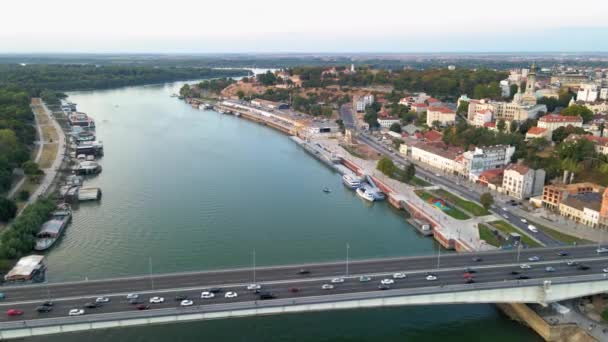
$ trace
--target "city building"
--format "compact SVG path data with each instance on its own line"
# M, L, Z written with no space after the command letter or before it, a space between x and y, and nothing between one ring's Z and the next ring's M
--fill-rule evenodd
M555 114L549 114L544 116L539 119L537 125L538 127L547 129L549 137L551 137L554 130L560 127L565 127L569 126L578 127L583 127L583 121L582 117L578 116L566 116Z
M526 88L524 94L520 97L519 103L524 106L535 106L537 103L535 92L536 82L536 67L534 63L533 63L527 75Z
M287 103L277 102L260 99L254 99L250 101L253 106L268 108L269 109L276 109L280 110L289 108L289 106Z
M368 106L374 103L374 95L370 94L363 96L363 98L362 98L365 105Z
M504 173L504 168L499 168L501 169L496 169L486 170L480 173L477 179L477 183L488 187L488 188L496 190L498 188L502 185Z
M586 139L594 143L595 149L598 154L608 155L608 137L602 137L593 135L589 135L585 134L583 135L575 134L571 134L563 141L566 143L570 142L574 142L580 139Z
M355 101L355 108L357 112L364 112L366 107L366 106L365 102L361 99L359 99Z
M575 87L581 84L581 83L585 83L589 81L589 77L585 75L581 74L565 73L553 75L550 80L550 84L555 84L561 87Z
M426 142L418 142L411 146L411 155L413 160L423 163L445 172L455 172L458 168L456 161L456 158L464 152L459 148L448 146L442 142L436 142L432 143Z
M581 194L571 195L564 199L559 205L559 211L561 215L576 222L578 222L594 228L598 226L600 221L600 211L602 204L602 194L598 192L590 192Z
M435 107L429 107L427 110L427 118L426 122L429 127L433 126L433 122L438 121L442 127L444 126L452 124L455 122L456 114L453 110L446 107L440 106Z
M576 98L577 101L590 102L595 102L598 98L598 89L597 85L588 83L586 84L581 84L580 88L578 90Z
M474 113L473 118L471 124L477 127L483 127L486 123L494 121L493 120L493 114L492 110L488 109L480 109Z
M608 100L608 88L601 88L600 91L599 96L600 100Z
M395 123L400 124L400 119L395 117L391 117L390 116L386 117L378 117L377 121L382 128L388 128Z
M493 120L518 121L518 122L536 118L541 113L546 113L548 108L544 105L540 105L536 104L532 105L525 105L523 102L523 95L519 90L512 102L491 101L483 99L481 100L470 100L467 115L467 120L470 124L474 124L477 112L485 110L490 110L493 114Z
M602 187L593 183L586 182L584 183L560 184L547 185L543 188L542 201L542 205L547 208L552 209L557 209L564 199L571 195L577 195L595 192L602 192Z
M534 126L536 127L531 127L527 132L525 138L526 141L531 140L537 138L542 138L547 140L551 140L552 136L546 128L538 127Z
M422 113L427 111L428 105L425 103L413 103L409 106L411 110L416 112L417 113Z
M512 157L515 152L515 147L506 145L493 145L495 146L477 147L471 151L464 152L457 161L461 164L460 169L461 175L466 177L473 181L476 181L481 173L487 170L503 168L510 163Z
M541 194L544 186L545 174L543 169L534 170L522 164L511 164L505 168L501 191L510 196L520 199L524 199Z

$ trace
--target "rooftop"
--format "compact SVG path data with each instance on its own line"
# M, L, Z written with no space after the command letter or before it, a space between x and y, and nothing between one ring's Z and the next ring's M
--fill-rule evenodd
M44 259L44 255L28 255L30 256L23 257L19 260L15 266L11 269L5 277L5 279L12 279L28 277L37 269Z
M463 150L459 148L455 147L449 146L442 142L417 142L413 147L441 156L447 159L454 160L462 154Z
M549 114L542 117L537 121L541 122L552 123L567 122L571 123L580 122L582 123L583 121L582 117L578 116L567 116L556 114Z
M592 192L590 193L578 194L569 196L564 200L562 202L563 205L575 208L581 211L586 208L596 211L600 211L602 199L602 193Z
M527 134L533 135L537 135L545 133L548 130L545 128L543 128L535 126L533 127L532 127L528 130Z
M454 113L456 112L451 109L446 107L438 106L439 107L435 107L429 108L429 111L435 112L439 112L443 114L456 114Z
M522 164L509 164L505 169L505 171L509 170L514 171L522 175L526 174L529 172L530 168Z

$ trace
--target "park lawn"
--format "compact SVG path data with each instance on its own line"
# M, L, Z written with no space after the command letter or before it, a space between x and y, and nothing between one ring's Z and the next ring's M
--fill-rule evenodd
M58 140L58 136L56 131L54 127L50 125L46 125L41 128L43 136L43 141L48 142L52 141L54 142Z
M415 176L413 179L411 179L409 183L412 185L417 186L425 187L427 186L431 186L431 184L418 177Z
M39 162L39 167L43 169L50 168L56 157L58 152L58 143L53 143L51 144L44 144L42 148L43 148Z
M451 202L457 206L474 215L475 216L485 216L490 214L489 211L482 207L482 206L471 201L466 200L442 189L440 189L434 192L438 193L437 194Z
M469 216L465 213L457 208L453 207L450 207L450 209L446 211L442 211L446 214L458 220L465 220L470 219L470 216ZM415 191L415 192L419 197L425 201L427 201L432 198L442 198L438 196L435 196L425 191ZM436 209L440 210L439 208Z
M565 243L570 244L584 244L590 241L583 239L567 234L558 231L544 226L535 222L528 220L530 224L535 226L546 234L552 238Z
M500 220L498 221L489 222L489 224L507 235L511 233L516 233L520 235L523 243L530 247L542 247L542 245L533 239L525 232L516 228L510 224L505 221Z
M485 241L489 244L496 247L500 247L501 245L500 241L498 239L494 234L492 230L487 226L483 224L478 224L479 235L481 239Z
M348 146L345 145L341 147L343 148L349 153L353 156L358 158L366 160L369 159L364 155L358 152L352 148Z

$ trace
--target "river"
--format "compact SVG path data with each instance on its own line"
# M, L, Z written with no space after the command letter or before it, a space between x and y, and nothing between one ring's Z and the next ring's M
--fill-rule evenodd
M385 203L367 204L341 185L339 176L310 156L285 136L269 128L238 118L195 109L169 95L176 92L183 83L176 83L70 93L68 98L96 119L98 139L104 142L105 155L100 161L104 172L87 180L87 186L100 186L104 192L101 202L81 205L75 212L73 223L48 255L48 275L51 282L165 272L213 269L251 265L255 249L257 265L284 264L345 259L347 243L351 259L436 253L437 245L430 239L419 236L398 213ZM494 341L540 341L532 331L507 319L493 305L457 305L343 311L227 320L119 329L32 339L43 341L103 341L189 341L210 340L265 341L270 340L299 341L339 340L350 341L480 341L490 339ZM333 190L329 195L320 191L326 186Z

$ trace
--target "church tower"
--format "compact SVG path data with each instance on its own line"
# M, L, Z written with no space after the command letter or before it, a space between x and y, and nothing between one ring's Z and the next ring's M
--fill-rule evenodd
M535 63L532 63L530 70L528 74L525 91L522 97L522 101L521 101L523 105L536 105L537 101L535 93L536 73L536 68Z

